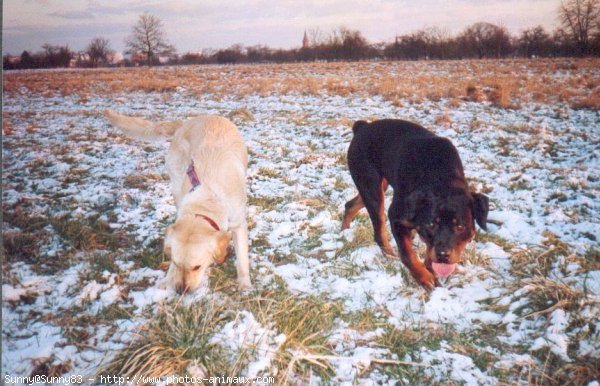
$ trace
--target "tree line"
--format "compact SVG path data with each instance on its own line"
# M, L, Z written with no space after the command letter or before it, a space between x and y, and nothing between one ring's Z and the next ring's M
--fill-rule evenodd
M583 56L600 56L600 3L595 0L564 0L559 9L560 26L550 33L540 26L525 29L518 35L511 35L505 27L486 22L479 22L471 25L455 36L441 28L431 27L408 34L396 36L392 43L370 43L360 31L341 27L326 34L318 28L305 32L302 47L291 49L273 49L264 45L246 47L237 43L229 48L176 55L174 46L168 42L160 17L142 13L125 42L129 56L118 65L197 64L225 64L275 62L382 60L403 60L530 57ZM83 52L74 52L67 46L43 45L43 50L34 54L24 51L17 60L9 55L4 56L3 69L70 67L91 67L116 65L107 39L94 38Z
M84 52L76 52L72 50L66 45L62 46L58 45L44 44L41 51L34 53L24 50L17 59L9 54L3 56L3 70L20 69L32 69L55 68L78 67L91 67L106 66L110 64L110 56L115 53L109 47L109 40L102 38L93 38Z
M310 44L297 49L283 50L275 50L265 46L256 46L246 47L239 45L215 51L205 51L201 54L187 54L179 58L178 62L184 64L219 63L285 62L306 61L347 61L377 59L382 60L444 60L449 59L527 57L589 56L600 56L600 33L583 46L578 44L562 31L557 30L551 35L540 26L525 30L518 36L512 36L504 27L481 21L470 26L457 36L452 36L444 30L436 27L424 29L409 34L397 36L391 43L371 43L358 31L342 27L326 35L316 31L309 31L311 36L318 37L309 39Z

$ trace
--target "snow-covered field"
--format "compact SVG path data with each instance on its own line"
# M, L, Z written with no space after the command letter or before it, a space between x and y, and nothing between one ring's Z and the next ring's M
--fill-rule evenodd
M191 93L184 83L166 92L99 93L94 95L61 94L50 89L43 93L22 87L3 98L3 197L4 275L2 285L2 374L12 376L81 374L86 383L99 383L103 369L120 370L114 359L139 339L169 347L180 362L166 375L274 377L281 383L389 384L589 384L600 377L600 226L599 110L571 108L567 103L521 103L518 109L504 109L485 102L436 98L392 104L381 96L323 90L303 92ZM480 233L466 251L466 260L442 286L429 294L415 284L399 261L384 258L372 241L369 217L363 212L348 231L340 231L344 203L356 194L344 160L354 119L401 118L417 122L454 141L473 187L488 194L492 203L489 231ZM127 139L110 126L101 114L105 108L152 119L179 119L200 113L224 114L237 124L249 146L248 192L253 290L243 294L236 293L234 262L213 269L208 287L182 300L164 287L165 265L161 252L162 230L174 220L175 210L164 168L165 143L140 143ZM185 340L174 331L172 340L153 340L151 324L174 313L188 313L202 321L206 314L216 318L194 339ZM596 94L599 88L600 67L588 74ZM547 74L548 82L571 75L564 69ZM129 364L120 371L142 371ZM439 68L428 64L432 78ZM279 80L286 67L277 66ZM393 74L403 65L392 64ZM360 73L360 63L350 76Z

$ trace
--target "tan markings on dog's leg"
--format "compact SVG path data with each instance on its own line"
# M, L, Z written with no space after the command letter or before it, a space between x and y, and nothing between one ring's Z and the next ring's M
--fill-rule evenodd
M350 224L360 210L364 207L364 202L359 194L345 204L345 211L343 220L342 225L342 230L350 228Z
M435 253L433 247L429 245L426 242L426 248L425 259L424 264L426 268L435 278L435 286L440 287L441 285L437 277L437 275L434 271L432 265L434 253Z
M232 229L234 246L236 254L236 266L238 278L238 282L240 289L246 289L252 287L250 276L250 266L248 252L248 235L247 224L243 223L239 227Z
M383 251L386 255L395 256L395 255L387 237L386 224L385 201L385 192L388 186L388 181L384 178L381 183L379 193L380 199L378 211L379 223L378 229L374 229L375 237L376 242L380 245Z
M424 264L429 271L433 273L432 265L434 253L434 251L433 247L426 243L426 248Z
M381 187L381 188L383 192L384 193L385 193L389 185L389 184L386 178L382 178Z
M409 230L403 230L396 238L400 252L401 259L404 264L409 270L411 274L419 284L431 291L438 283L436 278L425 266L420 260L414 251L412 246L412 242Z

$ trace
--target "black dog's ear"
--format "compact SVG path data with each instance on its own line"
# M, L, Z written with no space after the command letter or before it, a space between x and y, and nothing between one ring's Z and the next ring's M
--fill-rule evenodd
M475 219L477 223L482 229L487 231L487 218L489 210L489 198L483 194L479 193L472 193L473 201L473 214Z
M358 130L359 130L368 125L368 122L367 122L363 120L359 120L354 123L352 129L355 134Z

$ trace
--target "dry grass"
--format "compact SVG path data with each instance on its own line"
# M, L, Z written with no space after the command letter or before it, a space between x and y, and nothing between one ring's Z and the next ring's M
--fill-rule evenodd
M326 360L303 360L304 356L311 355L330 354L331 350L326 344L328 335L334 325L336 319L341 315L343 308L340 304L312 296L304 296L293 294L286 288L284 283L278 282L274 289L261 291L258 295L243 300L242 306L252 311L256 318L264 325L274 326L278 332L285 334L286 338L275 358L280 383L287 384L290 378L305 377L313 371L326 379L330 375L330 367Z
M381 96L395 105L448 98L453 104L460 103L460 98L475 102L487 101L499 108L514 108L523 103L532 102L551 104L562 101L576 108L600 109L600 94L596 72L600 59L508 59L502 60L434 61L414 62L311 63L223 66L193 66L84 70L4 72L4 91L8 97L31 94L52 97L76 95L79 101L89 100L91 96L111 96L136 92L158 93L166 96L175 91L187 93L192 97L209 93L216 98L248 95L293 94L317 95L323 93L345 96L357 95L368 96Z
M493 106L504 108L508 108L512 106L511 100L511 96L510 92L506 86L498 83L493 85L487 94L487 98Z
M250 121L254 120L254 117L252 113L248 109L244 108L239 108L241 109L236 109L229 112L228 117L233 120L238 120L244 122Z
M353 251L359 248L370 245L374 244L374 239L372 227L361 223L358 223L353 226L354 234L352 240L348 241L344 241L343 246L336 251L336 258L342 256L350 254ZM356 218L353 222L357 222Z
M124 233L111 229L106 221L99 220L99 215L95 215L88 218L75 218L66 213L58 216L36 214L32 214L29 202L25 201L17 205L3 208L3 220L13 228L3 233L3 244L4 262L9 263L20 261L31 263L33 268L38 271L47 273L60 271L70 266L76 260L88 257L94 265L105 264L113 272L117 271L114 266L114 256L95 254L100 250L117 250L127 245L129 237ZM59 237L61 242L65 247L60 259L53 255L49 256L41 247L50 243L53 234ZM113 259L113 264L109 264L106 258Z
M592 360L587 360L579 363L567 364L561 367L547 376L555 385L581 385L588 384L600 378L600 365L596 362ZM548 357L552 357L550 353Z
M539 276L538 276L521 281L524 285L530 301L529 306L535 309L525 316L548 314L558 308L570 311L577 309L584 305L586 296L584 292L574 288L563 282Z
M114 232L106 222L100 221L95 221L98 219L92 219L86 220L74 219L68 216L50 218L49 222L60 237L73 248L77 250L87 250L108 249L113 250L117 248L125 246L128 240L125 234Z
M12 135L14 132L14 128L9 118L9 114L5 112L3 112L2 125L2 135L5 136Z
M566 363L558 356L549 350L542 350L540 361L542 365L533 365L529 371L530 375L528 380L528 384L534 386L546 386L544 385L559 386L571 385L575 386L593 384L593 381L598 379L600 375L600 363L589 357L583 358L577 358L576 363Z
M34 235L34 234L17 231L10 231L8 232L3 232L3 256L9 261L31 261L31 259L35 259L39 252L39 246L38 242L41 238L40 235Z
M434 120L435 125L440 126L446 127L450 127L452 124L452 119L448 113L449 112L445 112L444 114L437 115Z
M331 350L326 344L328 335L342 311L342 305L309 296L305 297L290 293L281 281L273 289L267 289L251 295L241 295L233 291L227 301L220 302L204 299L186 307L178 303L164 305L155 317L139 331L137 339L118 353L112 361L99 370L98 374L119 374L130 377L141 375L149 377L176 374L185 374L190 364L200 368L204 376L240 376L254 353L250 347L234 352L210 340L226 323L235 320L238 310L249 310L262 325L275 329L279 333L285 334L285 338L274 358L278 384L288 384L289 379L303 379L314 372L326 379L330 374L328 360L311 357L330 354ZM222 290L235 280L233 264L228 264L232 266L218 273L211 286Z
M598 87L588 95L581 97L570 104L574 109L593 109L598 110L600 106L600 87Z
M39 215L32 215L29 211L29 207L26 202L21 205L17 205L11 208L3 207L3 220L16 229L3 232L3 254L5 262L24 261L32 263L43 263L39 252L41 243L45 242L49 235L44 229L48 223L48 219Z
M157 181L162 181L163 179L161 175L154 173L138 173L127 175L124 179L123 183L123 187L128 188L146 189L153 183Z
M466 88L466 97L465 95L466 100L473 102L480 102L483 100L482 95L480 88L476 85L472 84L468 84Z
M61 363L55 364L51 364L55 361L53 357L41 357L39 358L35 358L32 363L34 367L30 376L31 377L41 376L49 378L54 377L59 377L68 372L72 370L73 366L70 360Z
M377 338L378 345L387 348L396 358L419 357L421 351L425 348L429 350L437 350L444 346L449 347L453 351L469 356L478 368L483 369L490 368L497 359L495 355L482 348L488 345L496 347L500 344L496 337L497 330L493 329L480 330L476 335L456 332L451 326L422 325L417 324L413 326L401 329L390 325L384 326L384 333ZM384 373L407 380L409 384L432 384L436 381L430 378L423 370L427 367L418 362L408 363L404 366L387 366L383 368Z
M221 328L228 321L233 319L234 315L225 304L218 304L214 301L205 300L194 304L188 307L177 304L165 305L150 323L143 327L138 333L138 337L128 346L117 354L113 360L98 371L98 374L118 374L124 377L144 376L149 377L157 377L175 374L183 374L193 359L200 359L202 365L207 372L206 376L215 375L221 375L225 372L238 375L239 368L233 368L221 351L219 347L209 342L211 336Z
M528 369L523 369L527 374L527 384L536 385L580 385L589 383L600 375L600 364L592 353L582 353L578 351L579 341L590 338L590 334L595 334L587 328L595 323L589 316L589 310L594 310L598 302L594 296L590 296L585 289L580 289L567 280L560 278L560 272L573 262L581 264L584 259L572 253L568 245L563 242L554 234L547 232L543 244L525 249L516 249L511 246L511 271L515 279L506 283L506 294L515 294L511 300L521 305L513 311L521 319L541 319L549 323L555 310L565 310L569 321L565 333L573 338L567 349L569 357L575 360L570 362L546 348L531 352L537 360L531 362ZM489 309L493 311L507 312L507 305L491 304ZM515 373L519 369L510 369L506 374L511 380Z

